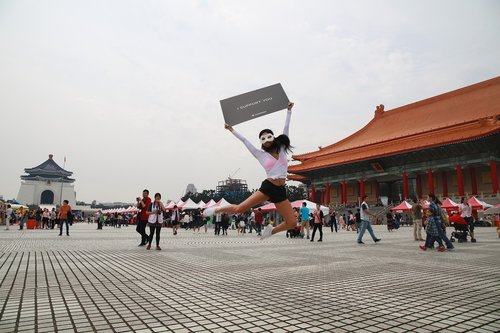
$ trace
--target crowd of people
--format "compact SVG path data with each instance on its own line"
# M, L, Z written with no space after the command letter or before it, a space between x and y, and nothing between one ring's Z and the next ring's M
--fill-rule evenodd
M202 208L183 213L176 205L171 211L167 211L161 203L161 196L158 192L155 196L155 201L151 202L148 190L143 190L143 198L138 198L138 206L141 210L137 216L137 231L141 236L140 246L145 246L150 249L154 234L156 234L156 248L159 249L161 227L168 226L172 228L173 236L177 235L179 228L190 230L198 234L203 227L206 232L213 224L213 232L215 236L227 235L229 229L237 230L238 235L255 232L260 237L263 226L276 224L267 213L263 213L260 208L242 213L230 214L226 212L221 212L211 216L204 216ZM357 232L357 242L364 245L363 236L367 230L374 242L378 243L381 239L377 238L371 226L371 221L379 221L380 215L371 212L364 195L360 208L350 209L343 215L334 210L324 215L318 204L315 210L310 210L304 202L301 208L294 208L295 226L287 231L287 237L296 237L314 240L317 232L319 235L318 243L323 240L323 226L329 227L332 232L337 232L341 230ZM411 218L414 229L413 235L415 241L422 241L426 240L425 247L429 249L432 239L444 241L450 250L454 247L443 232L442 213L439 207L439 201L430 193L428 200L433 203L425 210L420 202L415 201L412 211L412 218L405 216L407 226ZM394 216L390 211L386 213L387 227L390 232L399 228L403 223L402 214L398 213ZM422 228L427 230L427 239L422 238ZM465 208L460 210L465 214L469 214ZM440 222L441 228L435 228ZM146 232L148 225L150 233Z
M67 236L73 221L85 221L89 223L97 223L97 230L107 226L118 228L135 224L137 232L142 236L139 246L145 246L147 250L151 250L154 240L156 250L160 250L161 231L163 227L171 228L173 236L177 235L181 228L196 233L212 231L215 236L228 236L228 229L237 230L237 236L254 233L258 236L262 236L263 228L268 225L275 226L272 214L263 212L261 208L251 209L245 212L230 213L222 211L212 215L206 216L201 208L183 211L176 206L171 210L167 210L161 200L161 194L157 192L151 200L148 190L144 190L141 198L137 198L138 213L97 213L93 215L74 214L67 200L59 207L51 210L39 208L31 210L22 207L16 211L9 204L5 204L2 214L7 231L14 224L18 224L21 230L25 228L28 220L35 221L34 229L59 229L59 236L63 235L65 225ZM314 241L317 232L319 234L318 242L323 242L323 227L329 227L331 232L352 231L357 233L357 242L364 245L363 236L367 230L374 242L379 242L371 226L374 221L380 222L380 215L371 211L364 196L358 208L350 207L341 212L331 209L327 214L323 213L319 204L311 211L304 202L302 207L293 209L295 225L287 230L286 237L301 238ZM393 214L390 210L384 210L387 230L392 233L404 224L413 226L413 237L415 241L425 241L424 245L418 246L423 250L433 249L436 242L438 251L452 250L454 246L446 232L446 227L450 226L447 210L441 209L439 199L432 193L427 196L427 207L420 200L414 199L410 215L397 212ZM467 223L467 230L472 242L476 241L474 234L474 220L471 207L463 197L455 212Z
M69 236L69 227L74 221L83 219L81 215L73 214L71 207L69 204L68 200L64 200L62 205L59 206L58 209L54 208L51 209L38 207L31 210L22 206L18 210L14 210L11 204L5 204L5 208L0 211L5 224L5 230L10 230L10 226L17 224L22 231L26 226L27 228L28 221L34 221L33 229L54 229L56 225L58 225L60 232L59 236L62 236L64 224L66 227L66 235Z

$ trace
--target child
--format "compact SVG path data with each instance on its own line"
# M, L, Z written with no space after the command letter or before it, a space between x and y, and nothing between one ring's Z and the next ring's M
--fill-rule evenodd
M438 228L441 227L437 225L433 210L431 208L425 209L426 221L423 223L426 224L426 235L427 233L425 244L419 248L424 251L428 248L433 248L434 242L438 242L439 246L438 252L443 252L446 250L443 245L441 237L439 237Z

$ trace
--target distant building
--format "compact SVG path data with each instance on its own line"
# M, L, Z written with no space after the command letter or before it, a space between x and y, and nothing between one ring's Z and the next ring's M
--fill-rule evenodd
M49 154L49 159L36 167L23 169L28 175L21 175L21 186L17 198L17 202L28 205L57 205L61 204L63 200L68 200L72 207L76 207L76 193L74 189L74 185L75 179L69 178L73 173L62 168L53 160L53 155Z
M195 184L188 184L186 190L185 195L186 193L186 195L190 193L193 194L197 193L197 190L195 186L193 185Z
M377 106L373 118L362 129L339 141L316 151L292 156L301 163L288 167L289 179L300 181L309 187L311 199L327 204L356 204L363 195L367 195L370 202L380 202L383 197L395 202L412 197L425 198L427 193L432 192L441 197L458 198L465 195L476 195L494 202L500 198L498 163L500 159L500 76L492 79L391 110L385 110L383 105Z
M237 193L244 193L248 192L248 188L246 180L229 178L228 179L220 181L219 181L216 189L216 193L221 195L225 195Z

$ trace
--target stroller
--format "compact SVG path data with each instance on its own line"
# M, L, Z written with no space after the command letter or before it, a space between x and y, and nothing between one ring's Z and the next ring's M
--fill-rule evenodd
M303 237L300 232L301 227L299 226L295 226L297 227L287 230L286 235L287 238L301 238Z
M466 220L463 218L458 214L455 214L449 217L449 221L453 226L455 230L451 234L450 241L454 242L456 237L459 243L466 242L467 242L467 238L469 234L469 228Z

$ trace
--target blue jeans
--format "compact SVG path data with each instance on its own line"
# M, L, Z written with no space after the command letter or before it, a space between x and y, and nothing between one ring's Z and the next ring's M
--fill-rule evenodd
M358 240L358 242L362 241L362 238L366 230L367 230L374 241L377 239L374 233L371 225L369 221L361 220L360 224L360 228L357 240Z
M433 248L435 242L438 242L439 246L443 246L442 241L442 239L438 236L433 236L427 233L425 243L425 247L429 248Z
M435 219L435 223L437 224L438 233L440 238L445 242L447 248L449 249L453 249L454 247L441 226L441 221L437 219Z
M59 222L60 231L60 235L62 235L63 230L63 226L65 223L66 227L66 234L69 235L69 223L68 219L60 219Z

